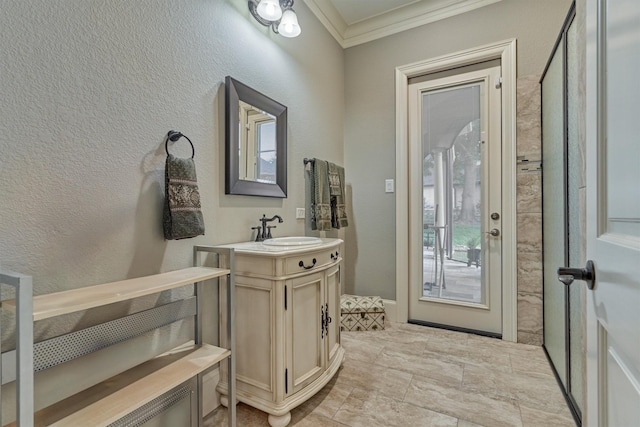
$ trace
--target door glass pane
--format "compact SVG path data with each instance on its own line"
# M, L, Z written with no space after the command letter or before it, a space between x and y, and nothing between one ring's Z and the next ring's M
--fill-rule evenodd
M477 303L486 303L486 292L482 284L483 251L481 233L482 216L481 165L481 128L480 112L481 96L480 83L427 92L422 95L423 207L423 296L428 297Z

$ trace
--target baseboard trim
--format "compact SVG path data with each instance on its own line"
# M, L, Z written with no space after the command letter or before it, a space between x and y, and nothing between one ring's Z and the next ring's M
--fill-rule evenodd
M397 318L398 315L397 310L397 303L395 300L391 300L383 299L383 302L386 316L385 321L385 328L389 322L400 322Z

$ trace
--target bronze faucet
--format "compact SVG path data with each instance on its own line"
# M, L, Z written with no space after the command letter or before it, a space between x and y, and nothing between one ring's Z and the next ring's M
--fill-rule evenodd
M252 227L252 229L257 229L256 242L260 242L272 238L271 233L271 228L276 228L276 226L267 226L266 224L277 219L280 224L284 221L279 215L275 215L271 218L266 218L266 215L263 214L263 216L260 220L262 225L259 227Z

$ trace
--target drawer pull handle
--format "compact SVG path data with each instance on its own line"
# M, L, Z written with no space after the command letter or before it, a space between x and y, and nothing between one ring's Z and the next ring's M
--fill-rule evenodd
M332 260L337 260L339 257L339 253L337 250L335 253L335 256L332 252L330 255Z
M304 261L301 260L298 265L303 268L308 270L314 267L317 261L316 258L313 258L312 261L312 265L308 266L306 266L304 265Z

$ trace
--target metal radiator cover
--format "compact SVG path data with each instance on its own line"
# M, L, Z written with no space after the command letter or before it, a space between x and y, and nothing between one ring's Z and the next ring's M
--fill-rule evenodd
M69 361L154 330L160 327L168 325L176 321L195 315L196 311L196 297L191 297L136 313L91 327L36 343L34 347L34 371L38 372Z
M108 425L108 427L135 427L140 426L149 421L175 404L195 393L195 381L191 380L186 384L164 394L144 405L120 419ZM193 407L193 401L191 406ZM193 419L193 409L192 414Z

